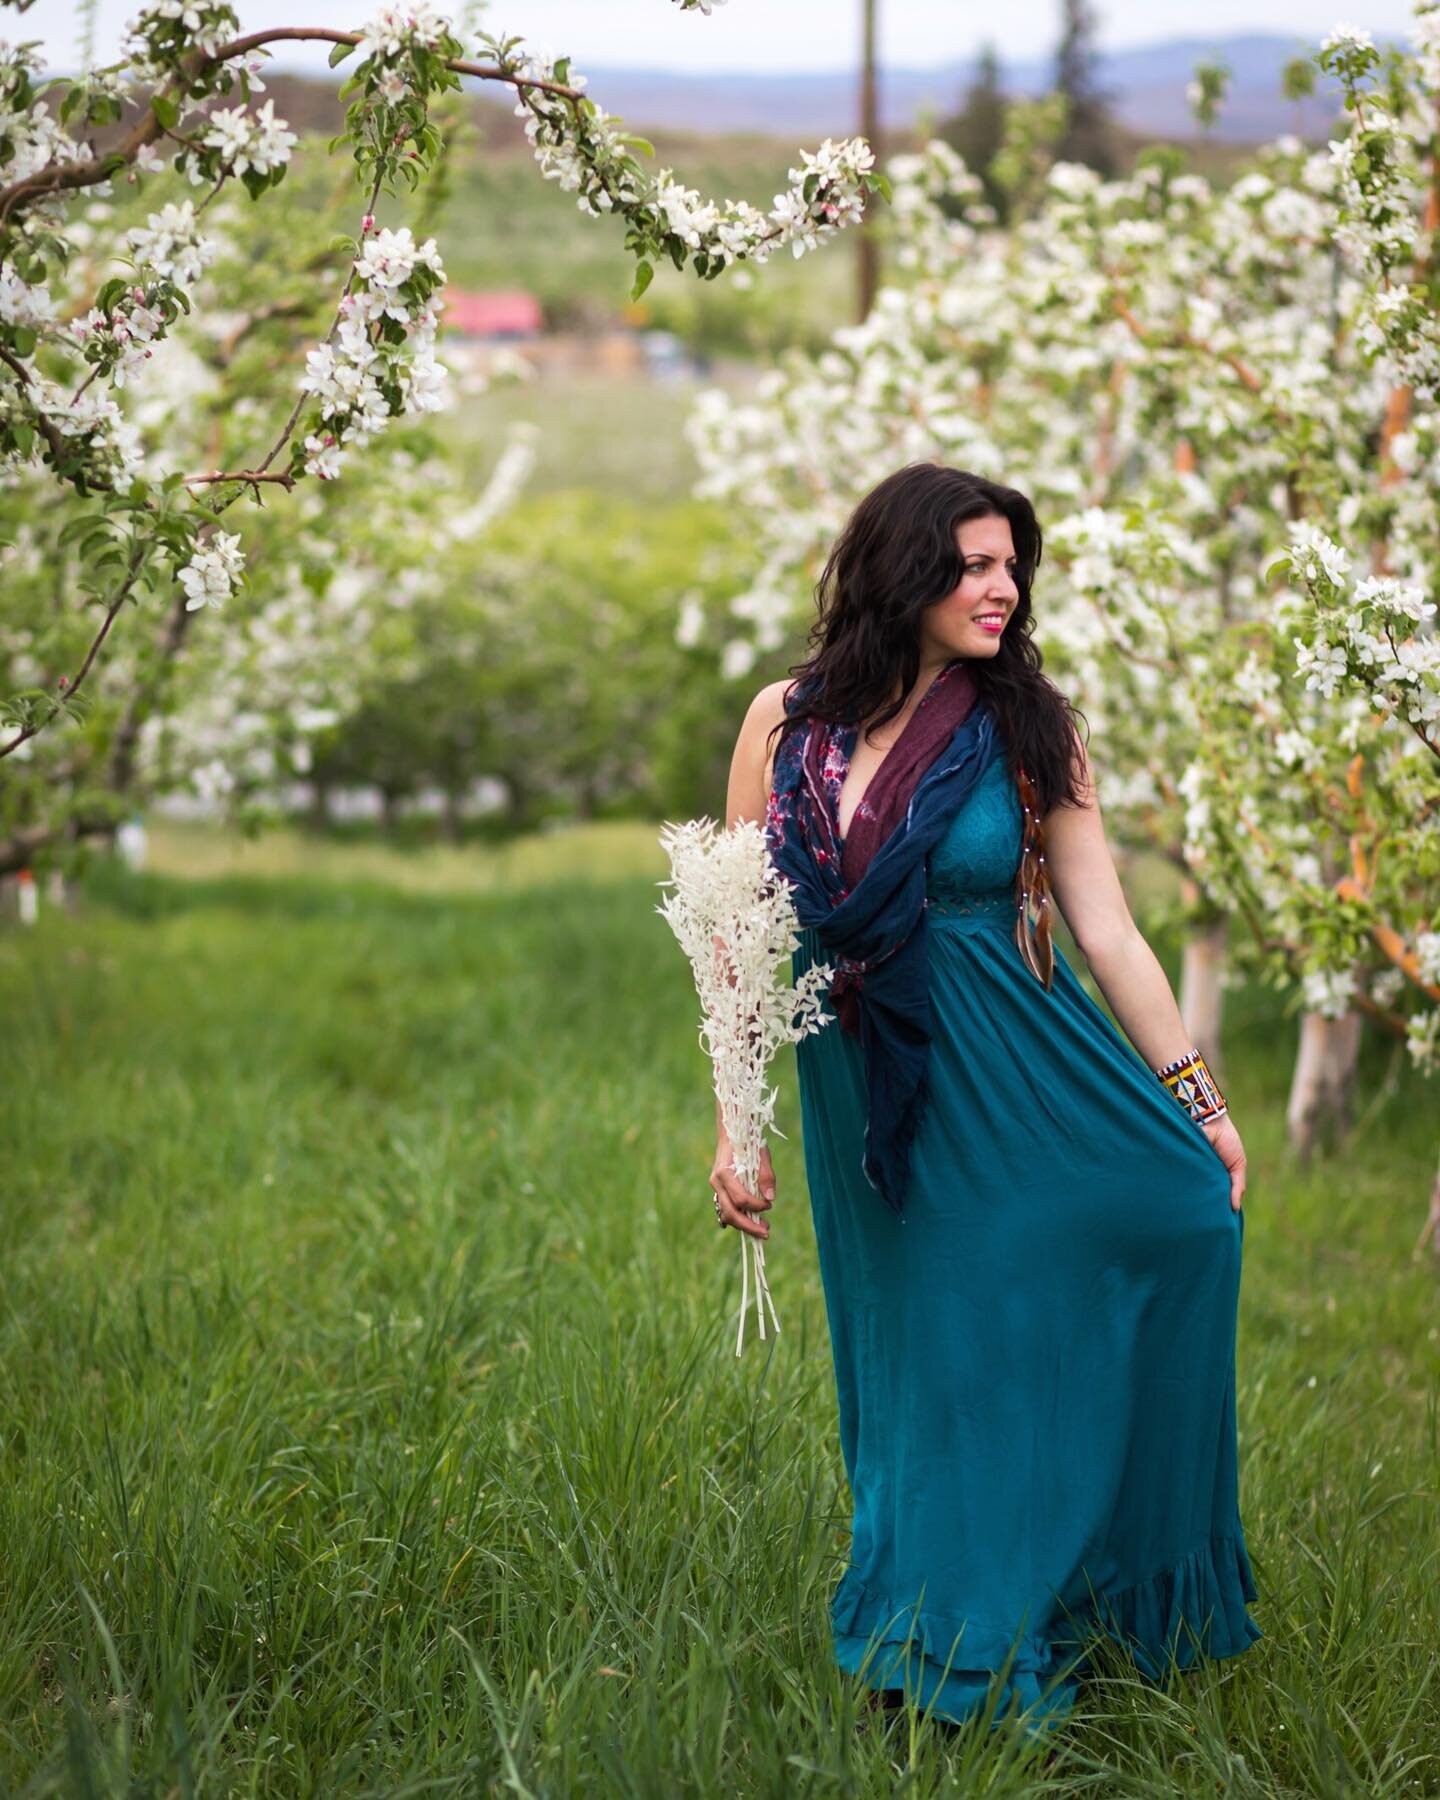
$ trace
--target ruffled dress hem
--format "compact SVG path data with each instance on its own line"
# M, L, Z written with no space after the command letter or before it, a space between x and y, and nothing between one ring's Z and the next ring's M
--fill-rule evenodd
M1240 1654L1265 1635L1245 1607L1259 1597L1242 1533L1216 1535L1154 1575L1114 1593L1091 1594L1082 1606L1069 1608L1043 1633L1004 1629L915 1605L897 1606L865 1586L852 1567L842 1576L829 1605L838 1665L875 1688L903 1688L937 1716L960 1723L985 1708L994 1676L1003 1675L995 1721L1012 1711L1028 1712L1047 1725L1058 1722L1070 1709L1092 1645L1100 1635L1120 1643L1146 1678L1161 1682L1174 1666L1184 1671L1202 1658L1219 1659Z

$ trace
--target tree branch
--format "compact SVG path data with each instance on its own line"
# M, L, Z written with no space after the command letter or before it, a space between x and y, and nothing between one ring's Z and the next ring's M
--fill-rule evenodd
M258 467L257 473L267 470L291 436L309 396L302 387L280 436ZM351 293L356 275L357 259L352 258L349 272L331 325L321 344L329 344L333 339L343 316L344 303ZM366 217L372 215L378 200L383 178L377 174L366 208Z
M148 684L137 682L127 701L125 710L112 738L107 786L119 795L128 791L134 776L135 750L142 724L158 680L177 654L186 634L192 614L185 606L183 591L175 594Z
M1172 341L1179 347L1196 351L1228 366L1247 390L1258 396L1264 392L1263 380L1235 353L1218 351L1209 343L1186 332L1173 333ZM1148 348L1154 344L1157 334L1138 319L1118 285L1119 277L1112 271L1106 270L1112 282L1112 301L1117 315L1130 329L1139 342Z
M66 452L66 438L49 416L37 407L35 411L36 424L58 464ZM30 370L4 346L0 344L0 360L14 372L27 387L33 384Z
M129 594L144 560L145 546L141 541L132 550L129 567L118 591L107 609L102 623L73 681L64 676L59 677L59 685L63 690L65 699L71 699L85 679L114 620ZM0 759L6 757L51 722L62 708L57 701L47 718L25 727L0 747Z
M13 208L47 193L92 186L112 176L117 168L133 161L141 148L167 134L147 100L141 118L115 149L85 162L49 166L0 191L0 222L7 220ZM195 52L182 62L183 85L186 89L203 68L242 56L273 41L310 41L359 45L363 34L316 27L283 27L249 34L223 45L213 53ZM574 104L584 97L581 91L565 84L523 77L494 66L458 59L447 59L445 66L456 73L511 85L516 88L542 90ZM156 91L164 95L173 83Z

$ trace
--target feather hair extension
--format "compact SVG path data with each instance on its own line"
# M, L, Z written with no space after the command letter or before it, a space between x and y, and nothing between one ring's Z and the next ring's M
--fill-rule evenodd
M1015 930L1017 944L1026 966L1048 991L1052 991L1054 966L1052 927L1052 905L1037 792L1032 777L1022 766L1016 774L1016 785L1022 804L1024 822L1020 865L1016 875L1017 913ZM1033 942L1028 911L1033 904L1035 915Z

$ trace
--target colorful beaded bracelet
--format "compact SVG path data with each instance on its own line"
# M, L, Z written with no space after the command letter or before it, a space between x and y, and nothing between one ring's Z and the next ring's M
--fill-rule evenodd
M1228 1106L1216 1083L1200 1050L1194 1046L1190 1051L1154 1072L1197 1123L1205 1123L1228 1114Z

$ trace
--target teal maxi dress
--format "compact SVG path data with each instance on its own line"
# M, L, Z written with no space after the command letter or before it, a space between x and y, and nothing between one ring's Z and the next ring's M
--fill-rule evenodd
M1244 1216L1230 1207L1228 1173L1209 1141L1080 983L1057 946L1050 992L1025 967L1013 935L1022 817L1016 785L1001 754L961 805L927 868L931 1013L930 1102L913 1147L903 1221L868 1184L861 1169L866 1099L860 1044L833 1021L797 1045L803 1147L837 1382L841 1448L854 1506L849 1562L829 1600L835 1658L871 1688L899 1688L938 1716L962 1723L984 1705L997 1676L996 1717L1020 1711L1046 1729L1070 1712L1097 1637L1120 1641L1146 1676L1241 1652L1262 1635L1245 1604L1257 1598L1238 1508L1235 1341ZM794 975L825 957L809 927L792 957Z

